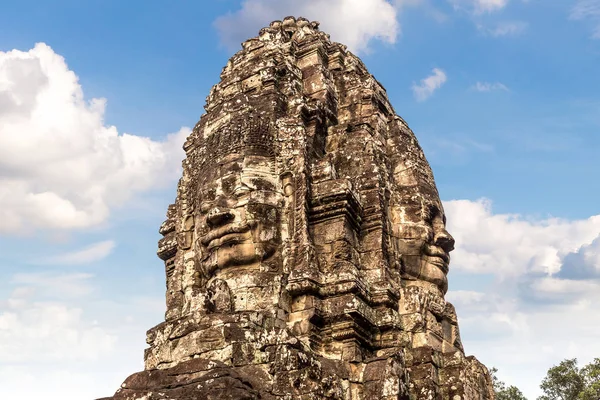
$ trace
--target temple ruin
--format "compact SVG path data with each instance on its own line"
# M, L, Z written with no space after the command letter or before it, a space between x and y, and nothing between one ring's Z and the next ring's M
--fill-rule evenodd
M109 400L269 399L405 400L493 400L489 370L472 356L465 356L454 307L445 300L449 262L454 240L445 228L445 215L430 167L412 131L392 107L383 86L369 73L360 59L319 29L319 23L288 17L261 30L258 36L243 42L243 49L230 59L207 99L204 113L184 145L186 156L175 202L168 208L166 220L160 228L159 257L164 260L167 284L165 321L148 331L144 371L132 374Z

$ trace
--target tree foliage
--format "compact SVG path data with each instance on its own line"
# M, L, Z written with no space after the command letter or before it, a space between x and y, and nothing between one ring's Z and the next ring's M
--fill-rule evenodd
M577 359L566 359L549 369L540 386L544 394L536 399L538 400L600 400L600 358L596 358L589 364L581 368L578 368ZM527 400L521 391L515 386L508 386L496 376L498 371L495 367L490 370L496 400Z
M554 366L548 370L546 377L543 380L540 386L545 395L539 397L538 400L578 400L579 394L583 391L585 383L583 378L577 366L577 359L565 359L558 366Z
M492 368L490 371L491 376L496 400L527 400L521 391L516 387L511 385L507 387L505 383L499 380L496 375L497 371L497 368Z
M563 360L560 364L549 369L546 376L540 386L545 395L538 397L538 400L600 400L600 358L596 358L593 362L580 369L577 364L577 359L569 359Z
M583 391L579 395L578 400L596 400L600 399L600 358L595 358L594 361L582 368L581 371L584 381L584 387Z

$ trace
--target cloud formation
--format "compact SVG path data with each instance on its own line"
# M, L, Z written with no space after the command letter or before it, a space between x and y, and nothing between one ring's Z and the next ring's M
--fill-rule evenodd
M82 309L59 302L35 302L31 300L32 291L25 291L18 287L4 304L0 304L0 364L5 365L15 363L90 360L94 360L113 349L117 338L99 327L82 319ZM49 285L53 282L43 282Z
M141 297L131 294L123 299L113 301L111 296L104 294L105 300L87 295L92 292L102 292L102 288L93 284L90 274L28 273L14 275L6 282L12 290L6 299L0 299L0 398L64 400L93 399L113 394L128 374L143 369L143 355L145 331L161 320L164 309L164 299ZM83 285L84 290L76 290Z
M593 356L600 353L600 343L597 339L600 335L600 315L595 305L600 302L600 285L597 281L585 282L575 282L544 277L526 286L518 286L518 280L496 283L486 291L450 291L446 298L456 306L462 335L467 353L474 354L488 366L498 366L500 379L520 388L528 398L533 399L540 395L539 384L548 368L566 358L577 357L582 364L589 362Z
M501 9L505 7L508 3L508 0L474 0L474 2L476 9L482 12L489 12Z
M26 52L15 50L0 53L0 221L0 234L27 233L40 229L78 229L98 225L107 219L112 207L122 204L136 193L162 185L180 175L178 162L183 158L182 143L191 130L183 128L159 142L145 137L118 133L117 128L104 123L105 98L86 101L76 75L68 67L64 59L45 44L39 42L34 48Z
M446 73L442 70L438 68L434 68L431 75L421 80L419 84L413 84L412 89L414 95L417 101L421 102L426 100L438 89L447 81Z
M600 278L600 236L590 244L581 246L577 251L567 254L563 260L563 267L557 276L561 278L577 280L596 279Z
M516 214L493 214L491 201L484 199L476 201L455 200L444 203L448 221L448 229L456 241L456 249L452 254L452 268L463 271L493 274L501 278L515 277L531 273L554 274L560 271L567 256L590 244L600 236L600 214L587 219L573 221L556 218L549 218L541 220L532 220Z
M511 37L518 36L522 34L526 31L529 26L527 22L521 21L505 21L497 24L492 28L487 27L483 25L478 25L477 27L483 34L488 35L494 37Z
M242 41L257 35L259 29L268 25L271 21L276 20L288 15L303 17L321 22L321 28L331 35L332 40L344 43L353 51L358 52L366 51L371 40L380 40L384 42L393 44L400 32L400 28L397 18L397 9L389 2L385 0L306 0L302 1L292 0L243 0L240 10L220 17L215 20L215 25L220 35L222 43L231 48L237 49ZM397 2L401 4L406 2Z
M488 82L477 82L473 87L473 89L480 92L503 91L509 91L508 87L505 85L499 82L492 83Z
M34 292L47 298L60 299L74 299L83 297L93 292L93 287L91 283L94 274L77 272L71 273L62 273L51 271L42 271L40 272L27 272L15 274L10 281L10 284L17 285L17 289L29 293Z
M46 258L35 263L38 264L67 265L81 265L88 264L102 260L111 254L117 244L111 240L107 240L101 242L95 243L82 249Z
M536 398L539 393L538 385L547 369L566 357L578 357L582 363L589 362L592 355L600 353L600 343L595 338L600 337L600 316L596 305L600 303L600 215L580 220L567 220L555 218L534 219L514 214L493 214L490 200L452 200L444 203L448 221L448 230L456 238L456 249L452 254L451 270L473 280L473 274L485 274L492 277L493 283L481 291L449 291L447 299L456 305L467 353L474 354L487 365L498 367L500 379L517 386L530 398Z
M453 5L455 9L466 9L476 14L489 13L497 11L502 9L507 6L509 0L448 0Z
M600 39L600 0L578 0L574 6L571 11L570 18L574 20L590 20L594 25L592 36L592 38L596 39Z

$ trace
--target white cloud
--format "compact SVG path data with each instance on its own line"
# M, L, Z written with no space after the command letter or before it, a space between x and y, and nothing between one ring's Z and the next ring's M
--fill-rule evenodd
M488 291L471 293L449 292L447 297L456 307L466 352L475 356L489 367L496 366L499 370L498 375L500 379L521 389L527 398L534 399L541 395L539 386L547 370L565 358L577 357L582 365L589 362L600 353L600 314L596 308L600 300L600 284L596 282L561 282L552 278L543 278L541 282L526 288L531 293L517 293L518 280L493 285ZM527 296L535 297L534 304Z
M412 89L413 93L415 97L419 102L427 100L434 92L438 89L447 81L447 77L445 72L438 68L434 68L431 75L421 80L419 84L413 84Z
M112 350L116 341L116 337L108 333L103 329L85 321L82 316L82 309L57 302L32 302L29 296L21 297L18 292L14 293L0 310L0 366L14 363L63 361L94 360Z
M600 0L577 0L576 3L571 12L571 17L575 19L580 19L590 17L600 17Z
M508 0L474 0L474 2L476 9L481 12L489 12L498 10L504 8L508 4Z
M78 229L100 224L106 220L112 207L119 205L138 192L162 185L180 175L178 163L183 157L181 146L190 129L184 128L161 141L127 134L119 134L116 127L105 125L103 120L106 101L102 99L85 100L82 89L74 72L69 69L63 58L43 43L38 43L34 48L26 52L15 50L0 53L0 221L0 234L26 233L45 228L58 229Z
M237 48L241 42L257 35L259 29L269 24L272 20L279 20L288 15L300 16L321 22L321 29L330 34L332 39L346 45L352 50L357 52L366 51L370 41L374 39L389 43L394 43L400 31L400 27L397 18L397 9L386 0L306 0L302 1L292 0L243 0L240 10L217 18L215 24L219 32L222 42L227 46Z
M600 273L600 237L593 241L589 246L583 246L577 253L583 257L583 264L591 267L596 273Z
M587 19L592 21L595 26L593 31L592 38L596 39L600 39L600 0L578 0L572 10L570 16L571 19L576 20L582 20Z
M477 14L494 12L503 9L508 4L508 0L448 0L454 7L456 9L467 9Z
M562 264L562 268L556 276L566 280L574 280L581 281L600 278L600 236L590 244L581 246L577 251L567 254L564 258Z
M584 281L578 280L560 279L549 276L531 282L533 283L528 287L539 297L546 300L551 300L554 298L564 299L565 296L570 297L575 294L578 297L585 297L596 292L600 291L600 283L593 281Z
M444 203L448 221L448 229L456 240L456 249L452 254L451 270L462 271L455 279L469 279L469 273L485 273L495 276L495 281L482 291L449 291L447 298L456 306L466 351L476 355L485 365L498 367L500 379L520 388L529 399L539 396L539 385L547 369L568 357L578 357L581 363L587 363L595 355L600 354L600 314L597 309L600 299L600 215L580 220L567 220L555 218L535 219L513 214L493 214L490 201L453 200Z
M500 37L517 36L523 34L527 29L529 25L523 21L507 21L498 23L495 27L491 28L486 27L482 25L478 25L477 28L482 32L487 35L495 37Z
M500 90L501 91L509 91L508 87L505 85L499 82L492 83L488 82L478 82L474 85L473 89L480 92L487 92Z
M448 221L448 230L456 240L456 249L452 254L452 268L465 271L483 273L491 273L501 277L512 277L534 272L538 273L553 274L559 272L566 256L593 242L600 234L600 214L584 220L571 221L555 218L536 220L527 219L519 215L503 214L493 214L490 201L483 199L478 201L460 200L444 202Z
M83 297L93 292L93 288L91 281L94 275L87 273L60 273L49 271L31 272L15 274L10 281L12 284L17 285L23 290L32 290L36 293L49 297L61 299L73 299Z
M7 281L13 286L12 293L5 299L0 299L0 398L67 400L91 399L112 395L127 376L143 369L143 355L145 331L161 320L164 309L164 298L137 297L131 293L117 300L102 300L86 297L69 298L65 295L51 301L47 299L49 293L63 291L64 287L51 288L61 281L60 276L20 274ZM83 281L90 288L100 293L101 287L90 287L89 279L84 277L77 278L70 274L63 275L61 279L74 283ZM103 297L112 298L114 294L105 293Z
M116 382L108 372L116 366L103 364L104 369L100 369L98 365L90 361L79 363L73 363L71 368L65 365L47 364L37 364L33 362L28 365L12 365L8 366L0 365L0 398L9 399L36 400L40 399L49 400L72 400L93 399L114 394L115 390L122 382L124 378ZM113 391L107 391L107 384L112 383ZM92 368L98 368L98 371L91 371Z
M78 265L89 264L103 259L110 255L114 249L116 244L111 240L107 240L90 245L83 249L58 255L39 260L36 264L70 265Z

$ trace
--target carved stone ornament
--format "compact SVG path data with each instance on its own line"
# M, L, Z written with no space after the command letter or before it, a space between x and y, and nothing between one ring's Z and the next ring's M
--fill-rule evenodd
M144 371L129 376L111 400L206 399L335 399L339 400L402 399L493 400L490 376L486 367L463 352L454 306L445 301L449 263L454 241L445 228L445 216L430 167L412 131L391 106L384 88L367 70L361 60L317 28L319 23L288 17L261 30L259 36L243 42L243 49L230 59L206 100L205 112L184 145L186 155L176 197L160 230L159 257L165 261L167 285L165 321L148 331Z

